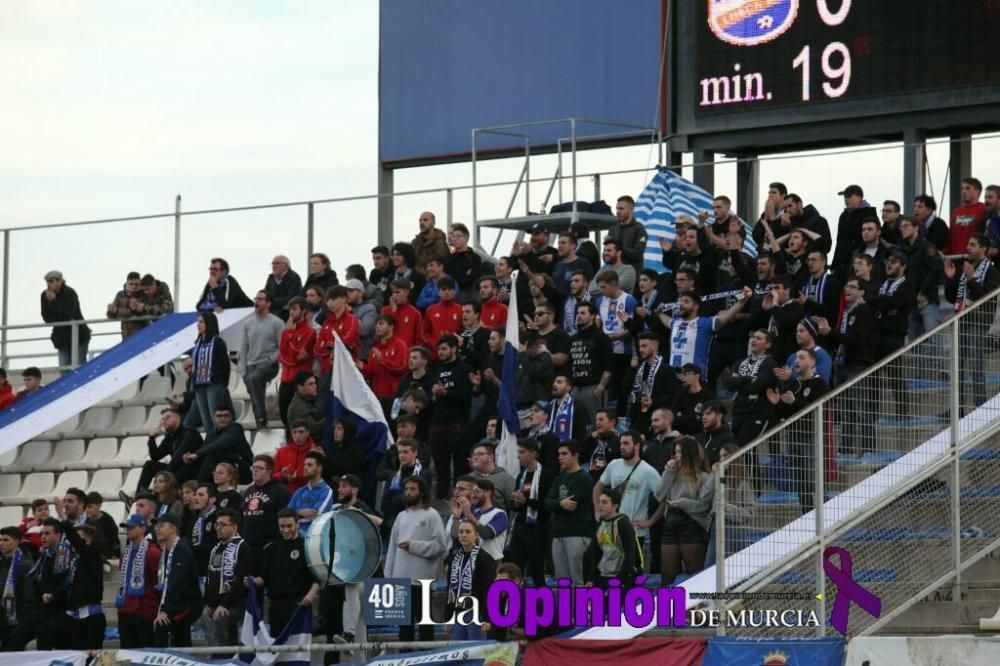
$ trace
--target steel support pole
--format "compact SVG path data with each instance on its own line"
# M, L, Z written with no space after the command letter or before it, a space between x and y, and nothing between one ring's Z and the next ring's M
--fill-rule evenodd
M823 567L823 552L825 548L824 530L825 474L825 464L824 427L823 412L825 408L825 402L816 405L813 425L814 431L813 443L814 449L815 500L814 505L818 546L816 562L817 598L817 617L826 619L826 596L825 573ZM817 628L817 635L821 637L825 635L825 622L820 622Z
M449 187L446 191L446 224L449 229L453 221L453 189Z
M759 161L757 155L740 157L737 166L738 214L745 220L755 220L759 204L758 198L759 186Z
M961 206L961 194L962 178L970 177L972 172L972 134L963 132L950 135L951 142L949 146L949 199L951 209Z
M716 483L714 503L715 519L715 536L716 558L715 566L716 584L716 593L723 594L726 590L725 565L726 542L725 537L725 520L726 480L725 476L726 466L720 465ZM717 636L726 636L726 630L725 613L721 613ZM716 603L724 610L726 605L725 600L721 600Z
M903 166L904 186L903 202L900 203L904 209L909 211L916 196L925 193L926 185L926 175L925 171L926 159L926 131L922 129L912 128L904 130L903 134L904 146L904 162Z
M576 137L577 127L575 118L570 118L571 130L571 143L572 191L572 202L573 200L572 210L574 217L577 212L576 201L577 203L577 142Z
M7 358L8 333L7 331L9 311L10 277L10 254L11 233L9 229L5 229L3 233L3 274L2 297L2 332L0 332L0 364L4 367L8 367Z
M311 257L314 252L314 202L307 203L307 267L308 265L308 258Z
M714 159L715 155L714 151L699 149L693 152L693 175L694 183L705 190L710 193L714 193L715 187L715 170Z
M525 179L525 215L527 216L531 214L530 194L530 139L525 138L525 165L524 169Z
M477 134L476 130L472 130L472 147L471 151L472 183L472 210L474 242L473 247L481 247L481 232L478 223L477 192L477 155L476 144Z
M175 198L174 229L174 265L173 296L177 304L181 299L180 289L181 259L181 220L182 216L181 209L182 197L178 193Z
M594 201L598 201L601 200L601 174L596 172L593 176L594 188Z
M958 604L961 600L961 511L960 502L961 498L959 440L961 379L960 374L961 336L960 326L965 318L957 317L951 320L952 329L951 342L952 348L950 370L951 400L951 454L953 458L951 481L951 518L952 524L951 545L952 564L955 574L953 586L953 603Z
M394 234L394 202L393 198L394 188L394 172L380 163L379 170L377 237L378 244L391 248Z

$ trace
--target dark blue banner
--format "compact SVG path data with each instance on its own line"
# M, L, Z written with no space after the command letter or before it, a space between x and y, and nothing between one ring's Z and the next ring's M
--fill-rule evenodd
M839 636L834 638L763 640L728 638L710 638L701 666L842 666L844 657L845 643Z

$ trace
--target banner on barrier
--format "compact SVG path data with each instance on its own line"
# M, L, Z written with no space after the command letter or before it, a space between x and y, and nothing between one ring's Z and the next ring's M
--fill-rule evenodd
M675 666L700 666L705 649L705 639L696 638L612 640L599 640L546 638L528 643L524 666L548 666L559 663L573 664L573 666L606 666L612 663L627 664L631 666L659 666L666 663Z
M515 666L518 654L518 644L514 642L480 642L471 643L466 646L388 656L368 661L368 666L412 666L430 664L438 664L452 666Z
M1000 642L992 638L967 635L946 635L942 636L912 637L861 637L852 639L847 647L846 666L922 666L936 664L961 664L965 666L993 666L1000 663Z
M702 666L793 666L803 664L811 666L842 666L844 653L844 642L842 637L806 639L762 640L713 637L709 639Z
M87 659L87 653L80 651L25 651L27 652L5 653L0 662L6 666L85 666Z
M157 649L120 649L115 652L115 661L119 664L128 664L135 666L246 666L236 658L216 660L211 658L207 655L190 655L175 651L159 648Z

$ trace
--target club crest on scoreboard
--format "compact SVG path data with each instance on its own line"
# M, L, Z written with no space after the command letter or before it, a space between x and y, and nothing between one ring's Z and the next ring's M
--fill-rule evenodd
M739 46L755 46L775 39L787 31L793 24L798 12L799 0L708 0L708 24L714 34L722 41Z

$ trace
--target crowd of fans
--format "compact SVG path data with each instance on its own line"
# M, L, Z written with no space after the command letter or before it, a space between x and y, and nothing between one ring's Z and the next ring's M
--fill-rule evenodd
M200 625L210 645L234 644L250 585L264 587L275 634L298 605L318 603L328 637L351 643L365 633L360 585L319 586L306 565L302 540L316 516L339 510L361 510L383 531L385 577L443 580L450 611L462 610L498 576L543 586L548 575L598 587L617 577L630 585L639 572L659 572L666 585L711 563L712 465L939 323L941 290L958 311L1000 286L1000 188L967 178L949 224L937 216L935 199L921 194L906 215L894 200L873 208L858 185L846 187L834 245L827 219L780 183L770 183L764 211L751 229L759 255L746 254L745 226L722 195L710 211L677 221L677 240L662 243L662 272L642 266L648 237L627 195L616 201L617 222L598 248L583 223L554 235L543 223L496 261L473 251L465 225L438 230L432 213L422 213L414 241L372 248L372 268L349 265L341 283L324 253L312 254L304 283L286 256L275 256L265 286L249 298L221 258L213 259L198 308L198 337L186 361L187 391L162 412L134 497L122 548L117 530L101 511L102 498L71 488L52 517L42 497L23 524L0 529L0 581L4 581L0 644L16 651L36 637L39 647L98 648L103 637L102 563L120 558L119 629L123 647L190 645L192 625ZM326 422L336 332L383 407L397 443L377 458L361 446L352 420ZM503 375L508 303L516 292L519 330L515 402L521 423L516 470L496 465L502 425L496 411ZM254 455L228 394L232 355L245 384L259 428L269 425L266 386L279 376L278 415L288 441L272 454ZM133 315L160 315L174 308L165 283L133 273L107 310L129 335L146 323ZM753 463L729 471L727 514L751 515L759 488ZM76 294L52 271L41 302L46 322L80 318ZM218 333L217 311L253 305L239 350L230 350ZM838 445L845 454L863 453L873 436L845 427ZM969 364L974 405L986 400L982 362ZM454 625L453 639L503 635L496 627ZM433 627L402 625L400 640L431 639ZM811 507L809 469L795 476L804 510ZM23 393L40 389L40 372L28 368ZM14 399L4 375L0 400ZM71 350L53 333L61 358ZM792 444L808 449L811 436Z

